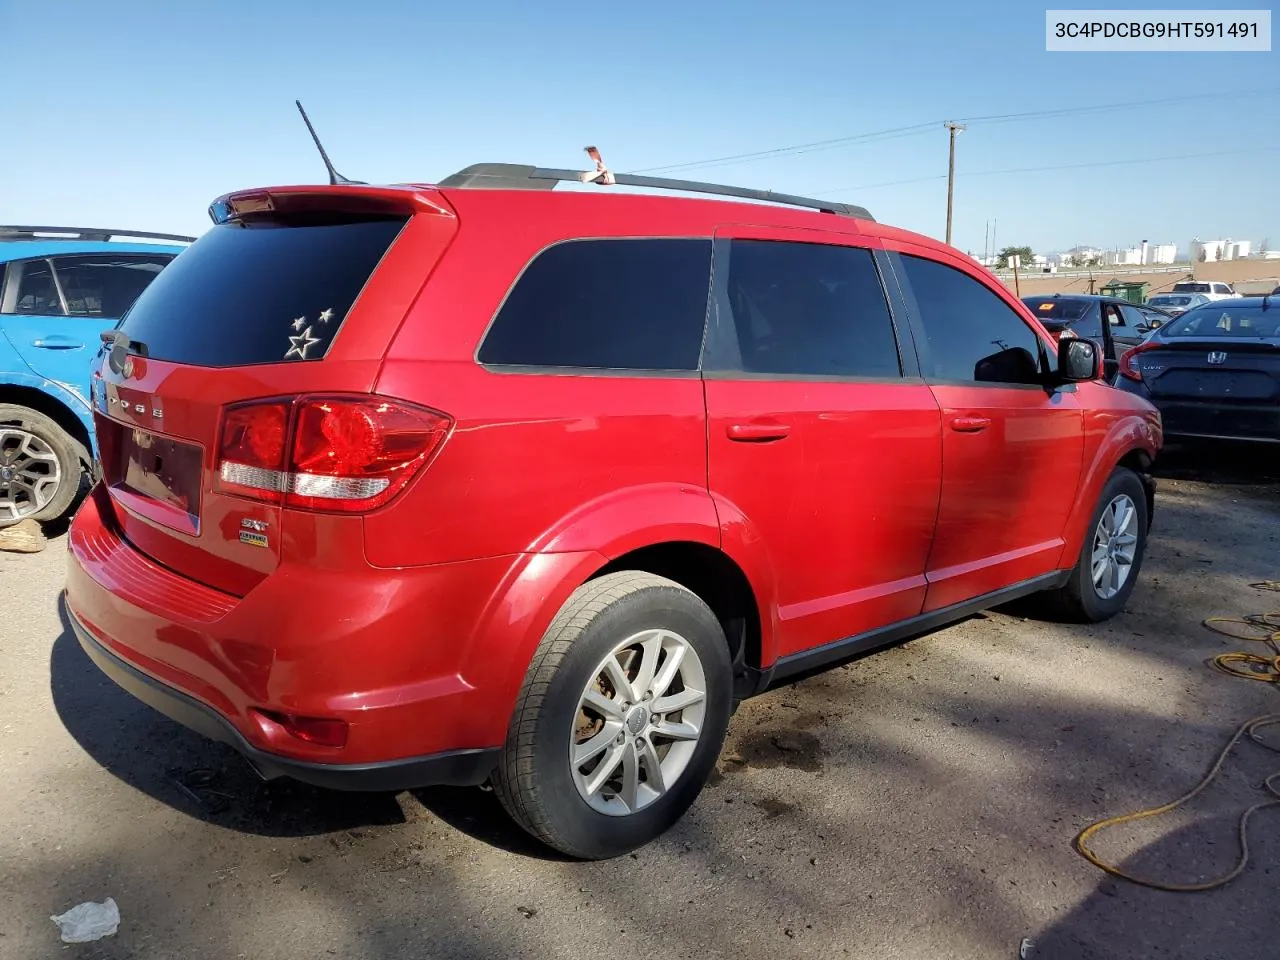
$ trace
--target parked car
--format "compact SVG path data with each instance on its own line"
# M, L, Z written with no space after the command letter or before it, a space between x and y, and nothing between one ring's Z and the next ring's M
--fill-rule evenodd
M52 520L65 514L81 488L82 473L90 469L95 451L89 396L90 359L100 345L100 333L113 327L137 296L183 247L112 240L116 236L189 242L191 238L170 235L76 228L0 226L0 527L27 519Z
M1101 295L1057 293L1052 295L1022 297L1023 301L1051 334L1059 338L1066 329L1075 336L1089 339L1099 344L1105 358L1108 379L1114 379L1121 355L1141 343L1148 334L1168 319L1155 310L1143 308L1123 299Z
M104 475L70 527L67 610L80 643L102 671L146 703L241 752L262 774L357 790L490 782L512 817L543 842L576 857L609 858L652 840L684 814L715 765L734 703L781 682L1032 592L1081 621L1103 621L1125 606L1142 561L1154 493L1148 467L1162 442L1158 415L1149 403L1101 384L1099 348L1086 339L1055 342L995 277L947 245L876 222L862 208L715 186L616 175L617 183L779 201L769 206L700 198L550 191L579 173L502 164L471 167L435 186L281 187L230 194L211 206L216 224L148 288L118 330L93 384Z
M1280 303L1270 302L1270 297L1252 297L1214 302L1197 308L1170 322L1121 361L1119 387L1150 401L1160 409L1168 436L1280 442Z
M1171 289L1171 293L1201 294L1211 301L1234 298L1238 296L1232 284L1221 282L1217 282L1188 280L1175 283Z
M1210 298L1206 294L1188 293L1164 293L1150 297L1147 301L1146 306L1160 310L1172 317L1178 316L1197 306L1210 302Z

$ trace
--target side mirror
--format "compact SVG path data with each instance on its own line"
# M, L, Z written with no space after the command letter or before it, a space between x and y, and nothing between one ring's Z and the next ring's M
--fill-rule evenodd
M1083 338L1070 338L1059 341L1058 348L1058 379L1064 383L1082 382L1098 379L1101 375L1100 365L1101 351L1094 341Z

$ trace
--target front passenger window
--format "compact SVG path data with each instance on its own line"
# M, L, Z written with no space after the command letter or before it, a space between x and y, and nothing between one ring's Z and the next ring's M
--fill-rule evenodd
M1015 310L993 291L969 275L955 268L925 258L903 255L900 259L916 303L918 314L925 331L933 379L968 383L1040 385L1043 380L1044 347L1040 339Z

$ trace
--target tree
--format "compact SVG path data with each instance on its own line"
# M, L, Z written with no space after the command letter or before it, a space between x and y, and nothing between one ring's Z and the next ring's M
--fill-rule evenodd
M1198 261L1203 263L1207 261L1207 251L1205 247L1201 245L1198 255Z
M1021 258L1021 267L1026 268L1032 267L1034 254L1029 246L1010 247L1002 248L997 255L997 268L1007 268L1011 266L1012 258L1016 256Z
M1223 259L1223 246L1217 246L1215 254L1215 260L1220 261Z

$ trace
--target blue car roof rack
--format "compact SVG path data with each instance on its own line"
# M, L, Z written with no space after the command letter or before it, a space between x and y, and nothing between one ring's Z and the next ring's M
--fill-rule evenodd
M19 240L57 240L108 241L115 237L161 240L186 243L194 242L194 237L172 234L118 229L73 227L0 225L0 241Z

